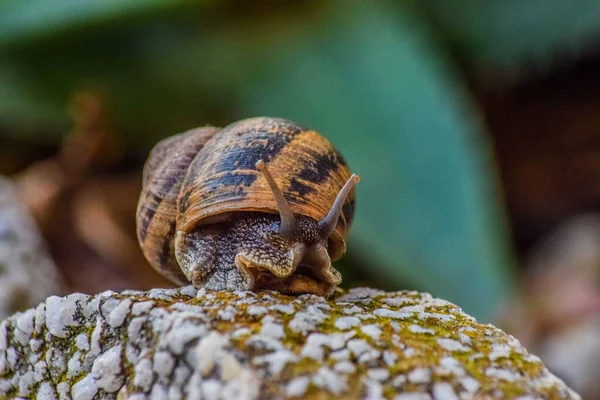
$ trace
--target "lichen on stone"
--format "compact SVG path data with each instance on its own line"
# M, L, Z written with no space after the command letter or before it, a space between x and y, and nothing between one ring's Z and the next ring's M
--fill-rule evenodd
M76 294L61 298L51 297L35 309L16 314L0 324L0 398L74 399L177 399L332 398L459 399L482 398L525 398L580 399L562 381L550 373L537 357L527 353L517 340L491 325L480 324L455 305L423 293L405 291L388 293L372 289L353 289L348 294L328 301L315 295L291 297L271 292L212 292L187 287L146 292L102 293L95 296Z

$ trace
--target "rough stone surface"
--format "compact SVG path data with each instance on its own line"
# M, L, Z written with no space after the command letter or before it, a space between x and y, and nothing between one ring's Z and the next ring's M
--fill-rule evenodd
M0 324L0 398L115 399L175 399L336 398L457 399L510 398L580 399L578 395L547 370L537 357L527 353L517 340L491 325L479 324L455 305L418 292L385 292L369 289L357 289L330 301L309 294L295 298L271 292L256 294L248 292L210 292L187 288L117 293L107 292L94 296L76 294L62 298L50 298L35 309L14 315Z
M11 182L7 179L0 177L0 319L6 318L15 312L29 308L44 300L47 296L60 293L62 281L57 269L50 256L34 221L16 197L14 188Z

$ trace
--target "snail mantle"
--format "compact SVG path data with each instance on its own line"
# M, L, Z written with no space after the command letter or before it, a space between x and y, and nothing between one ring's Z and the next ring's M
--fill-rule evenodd
M444 399L515 398L580 399L578 395L550 372L537 357L528 353L516 339L491 325L480 324L455 305L423 293L405 291L388 293L372 289L356 289L331 301L315 295L289 297L273 292L209 292L188 286L178 289L108 292L93 296L75 294L65 297L51 297L35 308L12 316L0 324L0 398L33 397L40 399L166 399L345 398Z

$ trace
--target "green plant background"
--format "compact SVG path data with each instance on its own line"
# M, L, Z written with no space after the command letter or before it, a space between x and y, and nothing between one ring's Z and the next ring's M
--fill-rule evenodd
M516 271L496 169L483 117L469 88L472 83L493 88L499 78L504 84L525 74L543 73L556 62L574 59L588 47L600 30L600 2L588 0L476 2L453 0L359 2L355 1L240 2L141 0L71 1L12 0L0 2L0 133L55 144L70 124L64 107L72 91L83 84L100 86L109 97L115 124L127 146L148 149L160 138L202 124L222 125L248 116L266 115L290 118L319 131L336 144L362 179L358 189L358 210L350 241L349 261L389 288L417 288L454 301L475 316L490 320L497 305L517 290Z

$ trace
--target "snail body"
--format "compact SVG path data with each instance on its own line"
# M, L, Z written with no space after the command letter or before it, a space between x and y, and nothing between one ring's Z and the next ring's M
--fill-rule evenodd
M341 274L330 264L345 253L345 240L353 218L355 199L353 187L359 178L351 173L341 154L322 135L286 120L263 117L241 120L222 129L211 127L199 128L176 135L159 142L152 151L144 168L143 183L136 216L138 240L145 256L153 268L177 284L188 284L213 290L275 290L288 294L311 293L328 296L341 281Z

